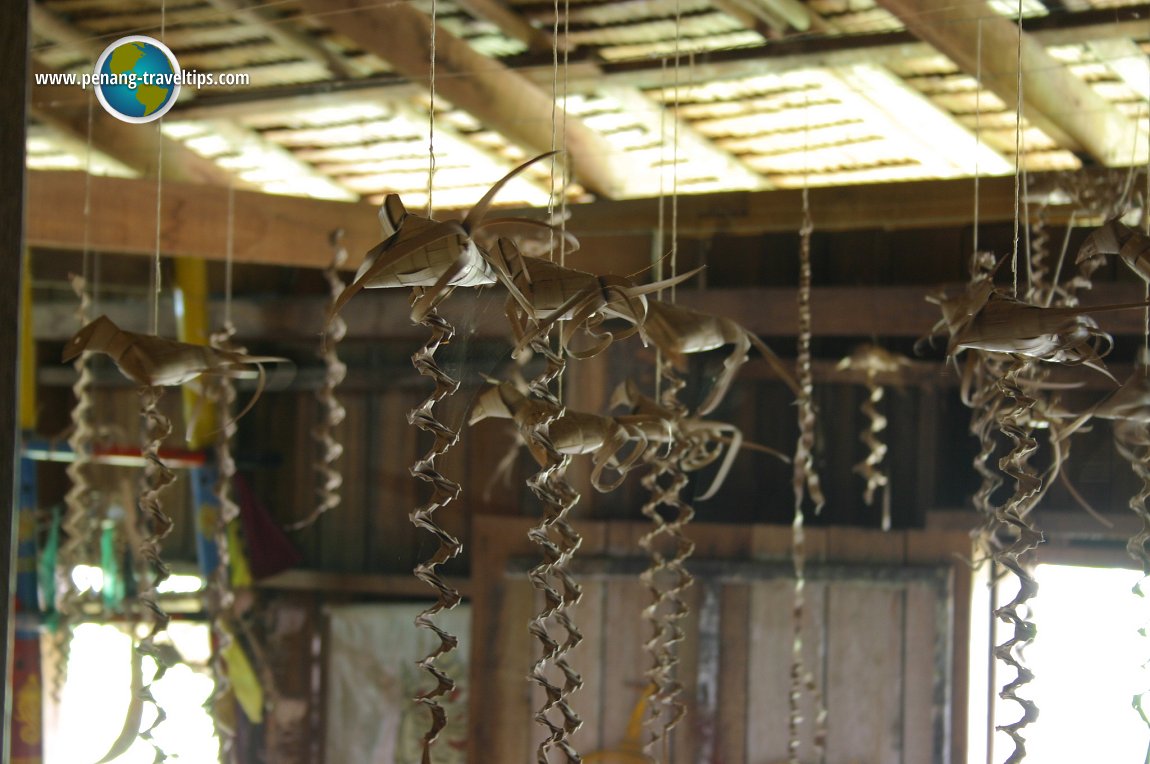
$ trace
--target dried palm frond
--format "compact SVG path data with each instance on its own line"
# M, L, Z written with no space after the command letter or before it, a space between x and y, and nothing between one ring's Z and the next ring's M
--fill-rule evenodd
M643 337L676 362L680 363L684 355L706 352L731 345L732 349L724 362L723 370L697 409L698 415L706 415L717 407L726 393L738 370L748 359L749 350L753 347L761 353L776 375L799 396L801 389L791 370L760 338L731 319L657 300L649 302L647 319L642 328Z
M609 492L619 487L628 472L648 448L648 433L669 440L669 424L654 417L633 418L610 417L565 409L555 417L555 409L548 404L525 396L510 382L490 385L478 395L468 422L473 424L489 417L512 419L519 428L521 438L541 466L546 465L547 453L540 445L527 439L534 427L546 427L542 433L555 451L565 455L593 454L592 487L601 492ZM606 481L603 474L609 468L617 474L613 480Z
M1150 281L1150 236L1115 219L1107 222L1088 236L1080 248L1077 258L1079 263L1102 256L1119 256L1126 265L1144 281Z
M891 514L889 477L880 467L888 449L879 437L889 423L878 407L884 396L884 388L877 381L878 374L893 375L910 365L910 360L876 345L867 344L857 347L851 355L841 360L836 367L839 371L852 370L864 372L868 395L862 406L862 411L871 424L859 437L869 450L865 459L854 467L854 471L860 474L865 481L864 500L869 507L873 505L876 492L881 489L883 493L881 526L885 532L891 529Z
M488 259L487 252L477 244L475 237L483 229L498 227L542 228L553 233L553 227L546 223L526 218L487 218L490 207L499 191L513 178L535 163L556 153L548 152L524 162L495 183L492 187L461 220L437 221L408 212L397 195L388 195L380 210L380 220L385 238L366 254L353 282L345 288L329 312L329 320L335 317L352 297L365 288L423 287L427 289L413 302L412 319L418 322L456 286L477 286L495 283L497 275ZM578 241L566 235L568 252L578 248Z
M696 275L701 269L645 285L635 285L628 278L612 275L597 275L565 267L549 260L524 256L510 239L501 238L494 253L502 280L507 286L511 295L507 304L507 313L516 341L515 356L519 356L537 337L547 333L555 323L565 321L560 338L563 349L575 358L588 358L601 352L613 342L635 334L647 318L648 304L647 295L681 283ZM631 326L621 331L599 330L608 317L626 320ZM592 339L589 347L574 350L571 342L580 331Z
M157 387L181 385L203 375L242 377L257 376L259 380L256 393L237 419L247 413L259 398L265 383L263 364L289 362L285 357L258 356L177 341L150 335L121 330L106 316L100 316L81 329L66 345L62 360L67 363L86 351L108 354L126 377L142 386Z
M1086 365L1112 378L1101 359L1110 352L1113 342L1111 336L1100 328L1095 320L1079 308L1047 308L1035 306L995 293L970 320L952 334L947 352L952 356L965 348L1025 357L1046 362L1070 365ZM1089 309L1089 313L1142 308L1142 303L1101 306Z
M318 447L312 464L317 477L316 505L306 517L287 526L290 531L302 530L312 525L324 514L340 506L343 475L336 466L345 448L336 438L336 429L346 418L346 410L336 395L336 390L346 377L348 367L339 358L337 346L347 334L347 323L337 315L328 325L325 341L321 343L318 355L323 363L324 374L322 386L316 391L316 399L320 407L317 424L311 430L312 439ZM346 286L338 272L349 255L343 244L344 231L338 230L332 233L331 242L334 250L331 263L324 271L332 305Z
M680 440L683 445L676 458L681 469L688 473L702 469L714 463L726 453L710 485L696 500L705 501L713 497L722 486L740 450L744 448L768 454L788 463L790 459L786 454L759 444L745 441L741 430L732 424L695 417L677 415L671 410L639 392L638 387L632 380L626 380L615 389L610 402L610 408L626 407L629 415L617 417L618 421L634 425L643 430L650 444L665 446L665 452L656 456L668 458L673 443Z

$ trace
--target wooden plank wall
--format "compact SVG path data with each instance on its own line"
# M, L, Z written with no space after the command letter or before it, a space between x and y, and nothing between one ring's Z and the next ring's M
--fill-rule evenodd
M968 621L970 571L952 555L969 553L969 537L963 533L882 532L853 529L809 529L808 544L811 556L804 627L805 657L829 714L826 750L820 757L814 745L815 700L804 698L800 761L830 764L917 764L965 761L965 690L951 676L965 677L968 641L954 638ZM788 528L695 525L690 533L699 545L679 677L690 712L674 732L669 764L707 762L763 764L786 761L793 587L782 552L790 545ZM519 568L537 553L526 538L527 520L480 516L474 522L472 697L471 761L530 762L542 733L531 718L540 701L525 678L537 648L525 625L540 601ZM574 739L582 755L618 749L626 737L628 719L644 693L648 662L642 646L648 632L639 615L650 599L646 588L628 570L636 567L637 539L646 526L636 523L581 523L584 594L575 618L585 638L571 658L586 683L571 701L585 723Z
M24 245L24 155L29 34L27 4L17 3L0 15L0 66L10 80L0 92L0 147L0 186L6 190L0 203L0 354L6 360L0 366L0 505L3 509L0 525L0 562L4 583L0 596L0 618L3 622L3 663L0 667L0 761L8 762L8 734L11 715L11 696L8 667L12 653L12 629L11 606L15 572L15 554L17 491L17 447L19 432L17 421L20 291Z

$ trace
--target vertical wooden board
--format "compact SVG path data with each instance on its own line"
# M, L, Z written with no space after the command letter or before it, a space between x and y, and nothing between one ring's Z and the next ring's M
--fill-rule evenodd
M613 632L606 617L606 606L609 586L606 580L585 578L580 581L583 588L583 595L574 613L575 623L584 635L583 641L572 654L571 663L584 679L584 685L573 701L583 721L583 725L573 738L573 746L582 754L602 748L602 722L603 710L602 695L604 683L603 666L606 640ZM606 525L599 523L581 523L579 529L585 538L578 555L601 555L607 540Z
M771 762L787 760L789 675L792 650L792 615L793 593L792 582L786 578L754 582L750 588L750 628L749 655L747 663L748 685L747 695L746 762Z
M875 764L901 764L902 706L902 669L903 601L901 589L857 583L834 583L828 589L827 705L829 717L829 734L826 754L827 764L850 764L859 760Z
M918 424L917 441L917 460L915 497L916 521L923 519L929 508L936 506L937 464L935 457L938 452L938 432L937 421L939 413L937 400L938 392L929 386L924 386L919 391L917 411Z
M696 580L695 586L699 588L698 604L697 653L697 664L694 692L694 716L697 741L694 752L694 761L714 762L719 743L719 717L720 685L722 673L722 606L723 586L719 581L711 579Z
M2 665L0 669L0 750L0 759L7 759L12 713L12 673L9 667L13 657L12 613L11 604L14 600L13 584L16 573L16 509L19 505L18 455L20 450L19 405L19 360L21 293L24 244L24 181L28 51L30 43L28 4L20 3L0 14L0 39L6 43L0 50L0 61L7 76L12 78L0 93L4 116L0 121L0 144L6 148L0 155L0 183L6 191L0 203L0 355L7 360L0 369L0 500L6 508L0 532L0 555L4 568L4 581L0 614L4 624Z
M903 723L903 762L928 762L937 761L934 755L935 741L945 708L935 696L935 685L940 673L936 661L939 637L937 619L938 596L934 588L928 584L912 583L904 590L905 604L904 660L902 669L904 718Z
M648 684L646 672L651 665L642 645L650 637L650 631L641 614L651 599L647 589L638 579L611 578L608 585L605 622L610 625L603 648L602 719L602 742L605 749L618 747L625 740L628 721Z
M950 709L951 729L951 761L966 762L969 749L972 756L985 745L982 733L986 713L973 710L980 704L985 710L986 671L979 668L984 666L989 647L983 652L976 651L973 640L985 641L989 628L989 606L985 603L988 596L985 581L977 582L989 566L974 571L967 562L973 554L972 538L964 531L911 530L907 532L907 563L934 563L951 568L950 585L951 631L952 652Z
M570 663L583 678L584 686L572 701L583 722L583 726L573 737L572 743L577 751L585 753L602 749L605 745L602 738L604 677L602 672L606 640L614 633L606 618L608 584L602 579L582 581L583 596L574 614L576 622L584 636L584 641L572 652Z
M367 525L367 508L364 501L365 484L363 459L365 448L364 428L366 412L366 404L364 395L345 395L342 401L347 413L343 424L337 428L333 436L344 445L344 455L334 465L343 475L340 505L319 519L320 555L325 570L362 573L366 567L366 539L363 531ZM306 441L310 449L310 459L302 464L310 475L312 490L303 503L304 515L313 511L318 495L316 488L320 479L314 470L313 461L318 453L318 444L311 435L312 419ZM318 416L319 406L315 405L299 411L302 418L306 410Z
M370 425L376 428L378 449L369 468L374 483L377 505L368 509L372 517L370 555L373 572L404 572L410 570L419 552L420 538L407 517L419 501L423 501L430 488L410 475L409 469L417 457L417 449L421 444L418 430L407 424L406 417L413 405L414 396L402 390L388 389L381 396L378 419Z
M290 492L287 496L281 496L283 503L284 524L294 522L309 515L315 505L317 479L313 464L317 452L312 433L316 418L318 406L314 396L300 392L294 394L292 402L294 417L288 418L293 428L293 448L285 453L284 471L291 477L281 482L281 487L287 487ZM327 549L330 539L340 537L342 528L335 527L340 521L335 517L328 517L295 535L303 555L305 564L326 569L331 562ZM343 570L336 565L332 565L330 569ZM272 414L273 421L278 418Z
M800 704L801 720L799 757L801 761L817 761L815 742L818 714L825 709L827 691L825 665L828 642L828 634L826 617L827 597L827 584L808 580L805 584L805 603L802 632L804 671L810 675L817 694L805 689Z
M720 631L721 637L718 716L717 723L716 761L736 763L747 761L748 689L749 677L751 586L746 584L730 584L722 586Z
M269 712L265 725L269 760L291 764L305 764L311 761L311 746L300 741L311 741L318 731L311 727L316 718L312 713L311 675L312 671L312 645L322 631L313 598L301 595L289 595L276 598L263 615L266 634L265 656L269 670L276 678L279 697Z
M368 485L367 470L369 454L367 428L370 422L367 395L363 393L356 393L348 396L344 404L348 414L337 430L337 436L344 445L344 456L334 464L343 475L343 483L340 489L341 505L334 510L338 519L329 525L343 529L349 536L349 547L354 546L353 558L349 560L356 572L366 572L371 567L367 557L369 553L369 540L365 530L368 526L369 513L374 509L368 504Z
M697 581L682 595L689 612L679 623L685 637L677 646L678 665L675 675L682 688L677 700L684 705L685 714L672 733L672 761L676 764L691 764L696 761L702 735L697 695L700 665L699 619L702 602L702 589Z
M464 558L470 555L469 523L467 519L472 506L470 499L476 492L482 491L483 477L477 475L473 483L467 472L468 459L466 451L458 441L455 446L436 459L436 467L446 478L460 484L462 490L458 499L450 502L435 512L435 521L463 544L463 550L461 554ZM415 478L411 478L415 484L416 498L424 501L431 496L431 486ZM426 541L421 546L425 550L424 557L430 556L435 548L433 542L430 546ZM451 562L450 567L455 570L465 570L462 559ZM453 419L444 419L449 428L457 425ZM419 533L425 539L430 539L430 535Z
M507 762L526 762L531 760L529 740L533 730L530 686L526 680L534 647L526 626L533 612L534 590L524 577L511 578L505 575L506 555L499 532L477 534L478 556L473 567L473 635L471 657L471 698L469 720L470 761L484 761L496 750Z

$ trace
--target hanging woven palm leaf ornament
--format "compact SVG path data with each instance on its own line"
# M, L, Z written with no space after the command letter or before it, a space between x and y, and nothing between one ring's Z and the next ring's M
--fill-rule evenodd
M910 365L910 360L871 343L857 347L851 355L841 360L836 367L839 371L854 371L863 373L868 396L860 408L870 424L859 437L867 447L868 453L865 459L854 467L854 471L862 476L865 482L864 501L869 506L873 506L877 491L882 491L881 526L885 532L891 529L891 512L889 476L880 468L887 451L887 445L881 441L881 435L887 426L887 419L878 408L884 397L885 389L878 381L879 377L895 375Z
M156 660L157 671L151 682L141 690L141 698L156 705L158 713L154 723L140 735L150 740L154 729L164 721L165 714L152 695L151 688L168 668L167 655L156 642L156 636L166 629L170 618L157 601L156 588L171 572L161 557L161 542L172 531L173 521L164 510L160 494L175 481L174 472L159 458L161 443L172 431L171 421L157 408L165 387L181 385L204 375L224 377L259 376L259 388L242 415L254 405L265 383L263 364L286 361L277 357L255 356L121 330L107 316L100 316L80 330L65 346L63 362L71 361L87 351L108 354L124 376L140 385L141 413L144 423L145 488L138 500L141 513L149 523L149 533L141 543L140 553L154 571L154 578L145 582L139 598L154 618L152 628L136 649Z
M348 301L363 289L413 287L411 319L430 330L429 340L411 357L414 368L435 384L429 396L408 414L408 423L433 436L433 443L411 468L412 475L431 485L431 496L409 514L412 524L434 536L438 546L429 559L417 565L413 574L437 592L437 601L416 618L417 626L435 633L439 643L418 665L434 679L435 687L417 696L416 701L429 709L432 723L423 740L423 762L430 764L432 746L447 723L446 711L439 701L454 691L456 681L437 666L437 661L457 647L458 639L435 623L435 616L458 605L461 595L440 576L437 569L462 551L462 543L434 521L434 512L460 496L461 486L438 470L436 460L458 442L459 432L438 419L434 407L458 390L460 383L440 367L434 358L439 347L450 342L456 330L437 310L457 287L484 286L498 282L508 285L511 281L499 272L485 246L475 238L482 231L499 227L553 230L548 224L524 218L487 218L489 208L505 184L536 162L552 155L553 151L524 162L494 184L462 220L438 221L408 212L398 196L389 194L379 212L384 239L367 254L354 279L336 298L329 313L329 332L337 331L339 314Z

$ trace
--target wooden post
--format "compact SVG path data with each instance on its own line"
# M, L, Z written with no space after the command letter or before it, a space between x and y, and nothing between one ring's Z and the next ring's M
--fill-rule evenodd
M16 465L18 436L17 409L20 290L23 255L23 214L28 38L27 4L17 2L0 15L0 69L8 80L0 95L0 146L6 147L0 154L0 187L7 191L0 196L0 357L6 359L0 366L0 498L4 520L0 525L0 558L3 568L3 590L0 594L0 615L5 623L3 658L0 668L0 681L3 687L3 709L0 718L0 764L9 762L9 732L11 715L10 662L12 653L13 621L11 609L15 571Z

